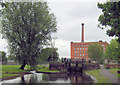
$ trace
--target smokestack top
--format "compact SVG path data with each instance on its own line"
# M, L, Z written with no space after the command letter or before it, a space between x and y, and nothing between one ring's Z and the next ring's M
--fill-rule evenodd
M80 24L83 26L84 24L85 23Z

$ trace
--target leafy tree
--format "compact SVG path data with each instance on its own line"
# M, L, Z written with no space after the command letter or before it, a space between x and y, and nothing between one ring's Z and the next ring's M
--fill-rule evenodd
M107 51L105 53L105 58L108 58L114 60L119 60L120 56L120 45L117 41L117 39L113 39L110 41L110 45L107 46Z
M98 44L92 44L88 46L88 51L87 52L89 57L93 60L101 62L101 61L103 58L103 49L102 45Z
M17 63L18 62L15 56L11 54L9 55L8 56L8 60L12 60Z
M54 61L58 60L58 57L57 48L52 48L54 47L50 48L46 48L41 51L41 57L43 61L52 61L50 60Z
M48 44L49 40L51 40L51 33L56 32L57 28L56 27L56 20L55 15L49 12L50 10L47 4L47 2L42 1L40 2L13 2L11 3L7 2L3 4L2 12L2 28L1 33L3 34L3 38L6 38L8 41L10 52L11 54L15 56L15 57L21 65L20 69L24 69L25 65L27 64L31 66L32 67L38 63L34 62L36 61L40 54L41 50L42 50L44 45Z
M7 60L6 53L4 51L0 51L0 60L3 60L1 62L3 63L1 64L6 64Z
M111 28L107 30L107 35L112 36L117 36L118 38L117 42L118 41L120 44L120 1L118 2L108 2L101 4L102 3L98 3L98 8L102 9L103 14L100 15L98 21L100 22L98 26L99 27L104 28L109 27ZM103 27L104 26L106 27Z

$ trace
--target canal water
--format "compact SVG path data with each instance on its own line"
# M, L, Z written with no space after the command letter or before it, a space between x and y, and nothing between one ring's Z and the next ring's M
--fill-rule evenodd
M67 83L71 84L76 83L93 83L93 81L89 75L82 73L83 74L79 73L69 73L55 74L47 74L39 73L35 73L33 74L25 75L21 77L19 77L15 79L7 80L5 80L1 83L11 83L13 84L11 85L15 85L12 83L20 83L18 84L29 83Z

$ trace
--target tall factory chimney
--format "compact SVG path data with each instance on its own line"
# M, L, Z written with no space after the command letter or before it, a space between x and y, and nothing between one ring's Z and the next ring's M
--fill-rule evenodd
M82 25L82 41L80 42L84 42L84 23L80 24Z

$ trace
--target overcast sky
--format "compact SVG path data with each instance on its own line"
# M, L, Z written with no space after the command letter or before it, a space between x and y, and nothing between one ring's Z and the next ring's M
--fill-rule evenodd
M106 30L103 30L97 27L98 23L99 23L98 20L99 15L102 13L101 10L102 9L98 9L97 4L99 2L105 2L105 0L89 0L89 3L88 0L47 0L48 2L48 4L51 10L55 15L57 20L57 25L58 29L57 33L53 34L54 37L58 39L54 39L53 42L55 43L55 47L59 48L58 49L59 55L61 57L70 57L70 43L71 41L76 42L81 42L81 23L84 23L84 29L85 27L84 34L84 41L87 42L99 41L100 40L110 42L111 38L110 37L106 35ZM2 39L0 35L0 51L7 51L7 42L3 39Z

